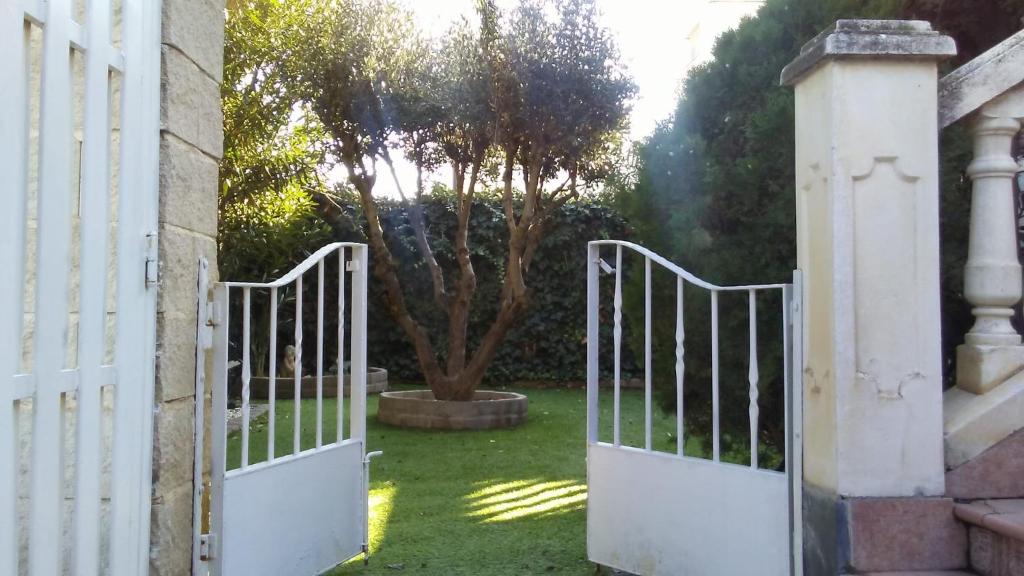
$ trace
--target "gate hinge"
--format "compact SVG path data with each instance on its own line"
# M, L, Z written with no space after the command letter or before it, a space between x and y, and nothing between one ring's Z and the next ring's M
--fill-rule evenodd
M201 534L199 542L200 551L199 549L200 560L207 561L212 558L211 551L215 535L213 534Z
M360 270L360 264L358 260L353 260L346 261L346 271L352 272L356 272Z
M147 288L159 285L159 269L157 232L151 232L146 234L147 244L147 255L145 261L145 283Z
M221 325L222 319L221 308L218 302L207 302L207 326L213 327Z

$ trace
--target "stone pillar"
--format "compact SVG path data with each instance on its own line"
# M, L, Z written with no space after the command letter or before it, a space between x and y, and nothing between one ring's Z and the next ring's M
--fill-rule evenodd
M943 495L944 487L939 278L937 61L956 53L952 39L932 31L927 22L841 20L807 44L782 74L782 83L795 87L798 266L804 273L804 458L805 574L945 568L934 564L956 563L964 558L942 558L913 541L915 526L900 526L896 519L907 520L906 505L915 510L917 528L935 528L931 523L947 516L952 523L951 502L918 509L910 497ZM871 549L871 544L889 544L889 549ZM902 558L890 558L896 548Z
M150 569L151 576L188 575L191 570L194 440L194 415L197 279L199 257L206 256L211 263L211 274L215 277L217 217L218 165L222 152L222 125L220 83L222 77L225 0L164 0L162 19L159 252L161 265L157 325L156 409L154 431Z
M967 170L973 182L968 258L965 268L964 292L976 321L965 338L965 343L957 348L957 385L968 392L984 394L1024 367L1024 350L1020 336L1010 322L1014 312L1012 307L1020 301L1022 293L1022 270L1018 258L1017 221L1014 206L1014 179L1018 166L1011 153L1012 142L1022 126L1016 115L1021 113L998 101L983 107L973 120L972 130L975 144L974 158Z

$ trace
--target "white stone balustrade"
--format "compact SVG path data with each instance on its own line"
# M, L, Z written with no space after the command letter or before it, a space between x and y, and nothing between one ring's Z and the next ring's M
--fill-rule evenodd
M1012 156L1012 144L1024 121L1024 31L1021 31L943 78L939 84L939 106L940 128L944 128L963 118L970 123L974 140L974 157L967 170L973 184L968 259L965 269L965 294L976 320L957 352L957 385L944 393L944 439L946 468L955 468L985 451L1024 426L1024 348L1021 337L1010 322L1014 306L1022 299L1022 269L1018 257L1017 221L1014 203L1014 177L1020 169Z
M976 394L984 394L1024 367L1024 348L1021 344L1021 337L1011 323L1013 308L1022 298L1022 270L1018 258L1017 222L1014 206L1014 180L1018 167L1011 153L1013 140L1021 128L1020 118L1024 118L1024 88L1018 87L982 107L973 120L974 158L967 170L973 184L969 243L964 285L965 298L971 303L975 322L957 351L957 385L963 389Z

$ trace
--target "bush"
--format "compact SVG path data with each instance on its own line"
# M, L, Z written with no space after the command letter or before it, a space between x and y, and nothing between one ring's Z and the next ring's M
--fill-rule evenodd
M788 282L795 262L794 120L792 88L779 86L779 71L799 53L801 45L839 18L925 18L956 38L961 53L948 67L962 63L1015 30L1024 9L1019 2L988 0L958 7L935 0L768 0L757 15L719 38L713 50L714 60L690 72L674 116L637 148L637 171L619 187L618 204L624 216L635 226L637 240L713 283L724 284ZM971 189L963 173L970 155L969 140L959 125L942 132L941 210L943 338L946 384L951 385L955 345L961 343L972 318L961 294ZM721 371L734 377L722 389L722 424L724 434L748 444L746 409L746 306L723 302L720 315L722 348ZM687 332L687 386L686 397L688 430L708 432L710 413L710 332L706 326ZM781 339L772 332L759 338L762 363L760 385L762 440L782 447ZM665 409L675 408L674 378L671 365L654 369ZM642 278L633 278L627 292L627 317L642 322ZM663 355L672 356L674 323L659 317L654 327ZM759 307L760 330L781 326L781 307L769 303ZM687 319L709 316L707 299L687 299ZM656 282L657 301L672 302L674 286ZM632 339L635 351L643 340Z

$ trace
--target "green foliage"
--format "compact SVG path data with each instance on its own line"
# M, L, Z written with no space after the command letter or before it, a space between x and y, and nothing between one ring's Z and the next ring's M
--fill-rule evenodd
M324 158L322 128L287 89L281 77L280 55L297 40L293 30L303 14L292 5L274 0L242 0L231 4L225 27L224 81L221 88L224 117L224 156L220 164L219 229L219 267L222 277L261 280L280 276L306 246L316 247L328 237L329 228L317 220L313 195L325 189L320 173Z
M675 114L637 147L635 172L620 177L618 204L635 229L637 240L699 275L718 284L788 282L795 263L794 121L792 88L778 86L779 71L798 54L801 45L839 18L885 18L918 16L935 20L938 28L955 34L959 45L968 47L961 60L999 40L987 32L981 40L978 31L986 28L971 19L958 19L949 13L974 9L953 9L939 1L768 0L755 18L745 20L737 29L723 34L715 44L713 60L689 73ZM952 374L953 347L961 342L970 320L962 298L962 268L965 257L969 190L963 171L970 154L962 128L955 127L943 133L941 206L943 330L947 378ZM722 390L723 430L741 439L745 428L746 306L722 300L722 373L733 378ZM781 342L775 327L781 327L781 305L759 301L759 335L761 366L762 436L770 443L781 446ZM710 345L706 319L686 334L687 364L687 422L696 429L706 430L709 411ZM1023 8L989 0L981 3L992 27L1004 29L1011 9L1019 22ZM642 322L642 277L631 278L626 297L628 318ZM674 381L670 365L655 370L666 408L674 409ZM654 322L662 354L670 356L675 325L663 317ZM707 319L709 312L707 295L687 299L687 318ZM673 303L674 285L656 280L656 301ZM643 343L633 340L634 350Z

